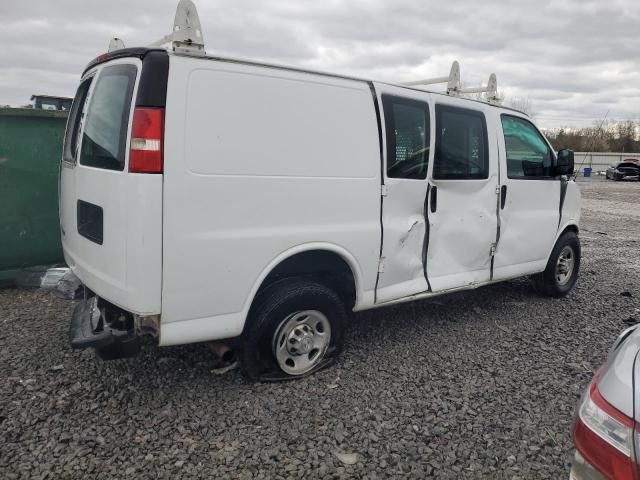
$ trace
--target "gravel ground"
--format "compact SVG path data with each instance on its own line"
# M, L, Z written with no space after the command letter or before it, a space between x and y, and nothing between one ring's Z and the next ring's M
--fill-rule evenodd
M236 370L220 376L212 373L213 362L205 345L159 349L148 346L138 358L102 363L90 352L71 352L67 342L67 324L73 305L41 291L1 290L0 300L0 478L384 478L404 475L410 478L567 478L571 457L570 427L577 398L626 321L640 320L640 269L637 240L640 236L640 185L635 183L594 181L581 183L584 199L582 230L583 264L577 288L563 301L538 297L525 279L473 291L359 314L349 328L345 354L334 367L301 381L273 384L248 384ZM342 459L336 453L358 454ZM620 296L622 291L632 291L632 297Z

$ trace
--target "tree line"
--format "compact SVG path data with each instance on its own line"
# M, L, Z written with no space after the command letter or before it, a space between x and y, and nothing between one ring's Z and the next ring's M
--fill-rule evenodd
M619 152L640 153L640 121L626 120L622 121L616 120L607 120L609 121L598 122L591 127L573 128L566 127L550 129L542 129L545 135L556 150L566 148L581 152ZM531 100L527 97L503 97L505 106L524 112L535 120L536 113Z
M590 127L578 128L569 128L547 129L543 131L555 149L567 148L575 151L606 152L640 152L640 122L628 121L610 121L603 124Z

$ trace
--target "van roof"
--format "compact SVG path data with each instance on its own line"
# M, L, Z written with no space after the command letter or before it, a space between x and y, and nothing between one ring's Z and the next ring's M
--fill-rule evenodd
M436 95L449 96L448 94L392 82L369 79L353 76L297 67L282 64L270 63L249 59L206 54L207 55L192 55L181 53L176 53L164 48L154 47L135 47L115 50L103 54L95 58L87 64L83 72L83 76L90 69L98 65L107 61L119 58L131 57L144 58L149 52L156 51L160 51L172 55L187 57L195 59L219 61L264 67L319 75L363 82L370 84L374 82L394 86L412 91L425 92ZM499 109L511 111L529 117L526 113L514 108L503 106L465 97L454 97L465 101L474 102Z

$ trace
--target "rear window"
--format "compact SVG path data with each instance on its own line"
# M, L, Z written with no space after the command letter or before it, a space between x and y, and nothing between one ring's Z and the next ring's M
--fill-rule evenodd
M78 132L79 132L86 113L86 102L88 91L93 78L92 76L81 83L76 94L69 116L64 141L63 157L64 161L71 163L75 163L78 146Z
M618 168L631 169L635 170L636 169L640 168L640 166L634 163L622 163L618 165Z
M384 108L384 113L387 142L387 175L391 178L425 179L427 174L429 151L429 115L427 103L405 98L387 95L383 95L382 100Z
M132 94L138 67L134 65L115 65L103 68L98 77L91 98L86 121L82 138L80 161L82 165L111 170L124 170L126 143Z
M433 179L455 179L460 180L483 179L488 178L489 166L489 159L486 122L483 112L442 105L436 105L436 146L433 171Z

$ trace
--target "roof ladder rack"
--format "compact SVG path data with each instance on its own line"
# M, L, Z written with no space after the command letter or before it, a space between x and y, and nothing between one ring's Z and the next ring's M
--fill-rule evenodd
M206 54L202 34L202 29L196 7L192 0L180 0L177 7L172 33L165 36L157 41L150 44L150 46L161 46L171 41L173 52L204 56Z
M205 56L205 52L201 26L196 7L192 0L180 0L177 7L175 16L173 29L171 33L152 43L148 46L161 46L170 43L174 52L200 56ZM125 48L124 42L120 39L116 37L109 42L108 52Z
M450 71L449 76L426 79L409 82L405 83L406 86L416 86L429 85L443 83L447 83L447 94L455 94L461 89L460 78L460 69L458 61L453 61Z
M458 93L463 94L482 93L486 93L485 98L488 103L496 104L500 103L500 98L497 91L497 80L496 76L493 72L490 76L486 87L470 88L460 89Z
M486 87L470 88L462 88L460 78L460 67L458 61L453 61L448 77L439 77L403 83L407 86L416 86L429 85L441 83L447 83L447 89L446 93L449 95L460 95L478 93L485 93L485 99L488 103L499 104L501 100L497 91L497 82L496 75L492 73L490 76Z

